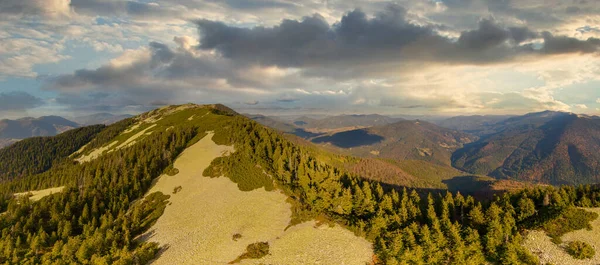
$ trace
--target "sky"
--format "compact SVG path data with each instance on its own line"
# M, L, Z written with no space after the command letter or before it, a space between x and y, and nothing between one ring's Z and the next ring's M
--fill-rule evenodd
M365 113L431 115L517 114L546 110L564 111L600 115L600 0L403 0L399 1L355 0L175 0L161 1L139 0L0 0L0 118L54 114L73 116L102 112L137 113L169 104L194 103L223 103L239 111L275 115L310 113Z

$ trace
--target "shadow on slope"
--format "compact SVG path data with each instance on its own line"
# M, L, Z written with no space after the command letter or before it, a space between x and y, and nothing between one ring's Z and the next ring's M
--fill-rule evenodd
M447 185L449 191L454 192L459 191L463 193L474 193L478 191L482 191L488 188L493 182L493 180L476 176L458 176L451 179L443 180L442 182Z
M338 147L345 148L349 148L367 145L370 145L381 142L384 138L378 135L370 134L365 130L361 129L359 130L355 130L342 132L338 133L328 136L324 136L316 138L311 141L314 143L330 143Z

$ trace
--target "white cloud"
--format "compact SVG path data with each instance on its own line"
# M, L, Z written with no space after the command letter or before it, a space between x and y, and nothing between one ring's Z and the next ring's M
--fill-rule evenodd
M0 79L7 76L30 77L35 77L38 75L33 70L33 66L40 64L56 63L68 58L70 56L63 55L64 45L62 42L56 42L54 43L43 40L39 40L20 38L8 38L0 41Z
M197 28L189 20L203 18L242 27L279 25L282 19L297 19L319 13L330 25L339 21L343 14L359 7L370 16L385 8L384 2L335 0L327 1L268 1L271 5L263 6L261 1L163 1L152 3L132 1L141 5L137 11L127 10L125 0L103 1L79 1L79 5L69 5L69 0L5 0L0 4L0 79L11 76L34 78L39 75L34 69L41 64L62 62L68 58L67 44L93 51L120 54L115 57L94 59L99 64L123 71L137 71L113 80L110 85L86 84L60 89L58 93L122 93L127 99L123 103L144 104L166 96L173 102L234 100L238 102L292 102L327 106L338 104L390 110L399 112L466 113L474 112L481 113L521 112L546 109L567 110L589 106L557 97L557 92L568 87L600 79L600 65L595 54L575 54L547 57L538 56L520 57L510 62L473 65L467 62L439 63L433 55L427 62L389 61L385 63L352 61L338 64L332 62L326 66L311 65L292 67L242 63L230 60L218 52L198 50ZM554 34L584 39L600 36L600 32L579 30L587 25L600 25L600 16L591 6L574 16L557 12L542 1L497 1L495 5L512 4L514 13L488 6L491 1L426 1L397 0L407 9L406 20L417 25L427 25L444 37L459 38L461 31L474 29L481 18L494 17L502 26L531 26L535 31L549 30ZM176 44L171 49L179 55L178 62L152 67L152 51L145 46L151 41ZM163 70L175 64L185 68L171 73ZM9 7L18 7L26 12L9 14ZM97 3L99 9L85 3ZM462 8L451 4L463 3ZM537 13L549 15L540 18Z

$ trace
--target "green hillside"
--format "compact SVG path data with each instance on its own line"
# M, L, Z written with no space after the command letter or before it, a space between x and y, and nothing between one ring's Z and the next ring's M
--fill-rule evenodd
M600 206L600 190L592 186L552 188L545 187L504 194L491 201L477 201L473 197L445 192L428 194L386 185L354 175L342 166L351 158L325 152L313 147L296 144L277 132L240 115L221 105L183 105L163 108L132 118L129 125L115 124L106 128L73 158L82 162L65 163L38 174L28 175L16 180L0 183L0 232L0 264L145 264L156 256L161 246L155 243L137 240L163 213L171 195L156 193L143 197L160 174L174 171L173 164L181 152L213 131L214 135L211 140L220 145L234 145L235 152L214 160L205 175L212 177L223 175L237 184L240 190L275 189L286 195L292 206L293 226L303 221L318 220L339 224L373 243L375 264L537 264L538 260L521 245L524 231L535 220L558 218L554 215L542 215L552 209L564 209L574 206ZM26 197L12 197L13 193L60 186L66 186L63 191L32 202ZM443 179L453 174L433 168Z
M23 140L0 150L0 182L7 181L19 177L40 173L65 160L69 156L91 140L100 132L104 129L103 124L70 130L57 136L49 137L36 137Z

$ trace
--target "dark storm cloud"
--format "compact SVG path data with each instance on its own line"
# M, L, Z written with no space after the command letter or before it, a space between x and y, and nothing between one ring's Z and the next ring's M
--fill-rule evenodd
M491 20L482 20L479 24L479 28L474 30L463 32L458 40L458 44L468 49L480 50L494 47L502 44L509 40L517 44L530 39L536 38L538 34L525 27L512 27L507 29L503 28L496 24Z
M258 27L250 29L231 27L224 24L225 23L202 20L196 22L201 29L201 40L200 49L215 49L221 52L225 56L229 58L242 59L246 61L263 62L267 64L281 64L287 66L299 65L303 64L307 56L318 56L320 52L311 49L311 45L321 47L330 41L328 35L329 25L320 16L306 17L301 21L285 20L279 26L272 28Z
M550 54L573 53L591 53L598 52L600 48L600 39L596 38L589 38L586 40L579 40L579 39L561 36L554 36L548 32L543 32L542 35L544 39L544 46L543 51Z
M51 85L55 87L70 88L74 88L83 87L87 85L98 85L102 84L107 85L113 85L123 83L132 83L143 73L142 64L138 67L129 67L124 69L120 69L107 65L98 68L94 70L84 69L77 70L72 74L62 75L52 79Z
M282 67L318 67L342 65L347 68L359 63L373 64L406 61L418 61L485 64L509 60L523 54L593 52L597 47L596 40L580 41L571 38L550 36L546 33L540 34L526 27L503 27L492 20L481 20L477 29L463 31L457 41L438 35L433 27L412 24L405 19L406 11L401 7L392 4L385 12L380 12L370 19L363 11L355 10L345 14L339 22L330 26L318 15L306 17L299 21L293 20L285 20L279 25L271 27L237 28L219 22L204 20L197 21L201 38L200 49L218 51L225 57L241 63L268 65L276 65ZM531 45L520 45L524 42L542 37L546 44L540 49Z
M16 91L10 92L4 92L0 93L0 111L16 111L25 110L37 107L43 105L43 101L39 98L32 95L26 92Z
M293 67L309 65L334 63L338 60L355 59L359 57L363 60L374 60L390 53L398 53L400 48L412 43L421 38L434 35L432 30L427 27L422 27L408 23L405 19L405 10L398 6L392 5L384 12L379 13L370 20L363 11L357 10L350 12L343 16L340 22L331 26L319 15L304 17L301 21L291 20L285 20L279 25L273 27L235 28L220 22L204 20L197 21L201 38L200 49L208 50L215 49L228 58L245 62L286 67Z
M149 47L152 55L150 61L139 61L127 67L115 67L111 65L104 65L94 70L84 69L77 70L72 74L62 75L55 78L50 78L49 88L71 88L84 87L90 85L130 85L139 83L141 77L149 71L165 64L169 64L173 60L176 55L169 47L161 43L155 42L150 42Z

